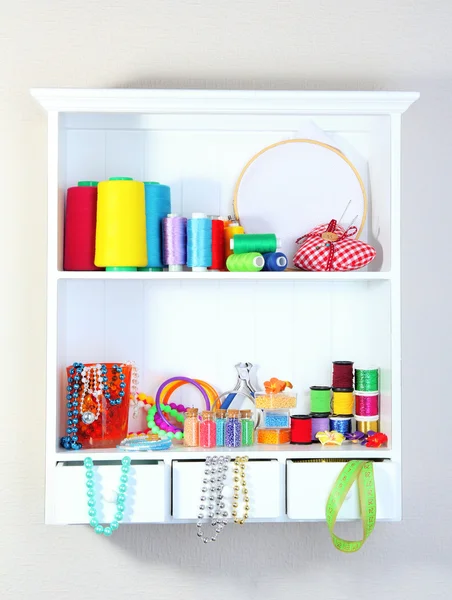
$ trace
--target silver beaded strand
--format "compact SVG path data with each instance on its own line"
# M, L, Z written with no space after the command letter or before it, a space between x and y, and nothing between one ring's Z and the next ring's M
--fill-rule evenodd
M205 468L201 494L197 526L197 535L205 543L214 542L227 524L228 513L225 507L224 498L222 493L229 465L229 457L224 456L216 457L207 456L205 463ZM215 531L210 538L204 535L203 528L203 519L210 519L211 526L215 527Z

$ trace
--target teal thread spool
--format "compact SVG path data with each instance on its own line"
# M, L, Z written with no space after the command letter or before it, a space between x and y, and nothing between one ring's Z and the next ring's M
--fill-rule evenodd
M230 243L231 250L233 250L235 254L243 254L252 252L267 253L274 253L280 245L280 241L275 234L235 234Z
M233 254L228 257L226 264L228 271L233 272L257 272L261 271L265 263L264 259L261 254L254 252L243 254Z
M311 413L330 413L331 393L331 388L326 386L310 386Z
M207 271L207 267L211 267L212 263L212 220L203 213L193 213L192 218L187 220L187 266L192 268L193 271Z
M146 230L148 263L146 268L163 270L162 253L162 221L171 211L171 199L169 186L163 185L156 182L144 182L145 192Z
M379 391L379 368L373 368L371 369L355 369L355 387L356 391L362 391L375 392Z

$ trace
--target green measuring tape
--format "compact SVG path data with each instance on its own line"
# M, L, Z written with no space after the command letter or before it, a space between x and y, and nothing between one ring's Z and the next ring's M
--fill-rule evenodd
M376 509L377 511L373 463L369 461L352 460L345 465L338 477L329 496L326 506L326 520L334 546L339 550L343 552L355 552L359 550L370 535L374 528L376 520ZM335 535L334 530L335 524L340 510L347 494L355 481L357 481L359 494L360 511L363 527L363 539L356 541L349 541L342 539Z

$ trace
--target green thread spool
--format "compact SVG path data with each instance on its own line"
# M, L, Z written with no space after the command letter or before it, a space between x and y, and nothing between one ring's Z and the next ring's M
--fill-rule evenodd
M377 367L373 369L355 369L355 387L356 391L362 391L375 392L379 390L379 371Z
M275 234L236 234L230 242L231 248L234 252L234 254L242 254L254 252L265 253L270 252L272 253L276 251L280 244Z
M256 272L261 271L264 266L265 261L261 254L256 252L251 252L244 254L233 254L228 257L226 264L228 271L233 272Z
M310 386L311 412L316 413L330 413L331 391L331 387L321 386Z

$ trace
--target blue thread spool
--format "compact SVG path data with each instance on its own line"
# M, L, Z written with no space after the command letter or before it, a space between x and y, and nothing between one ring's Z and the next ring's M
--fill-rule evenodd
M351 433L351 428L352 416L345 416L331 415L329 420L330 424L330 431L336 431L344 435L347 433Z
M193 271L206 271L212 264L212 220L206 217L205 213L193 213L192 218L187 221L187 266L192 268Z
M265 253L262 255L265 261L265 264L262 271L283 271L286 269L288 262L287 258L285 254L281 252L274 252L272 253Z
M162 221L171 210L170 186L162 185L157 182L145 182L146 234L148 263L146 269L151 268L153 269L158 268L159 270L163 268L162 253Z

